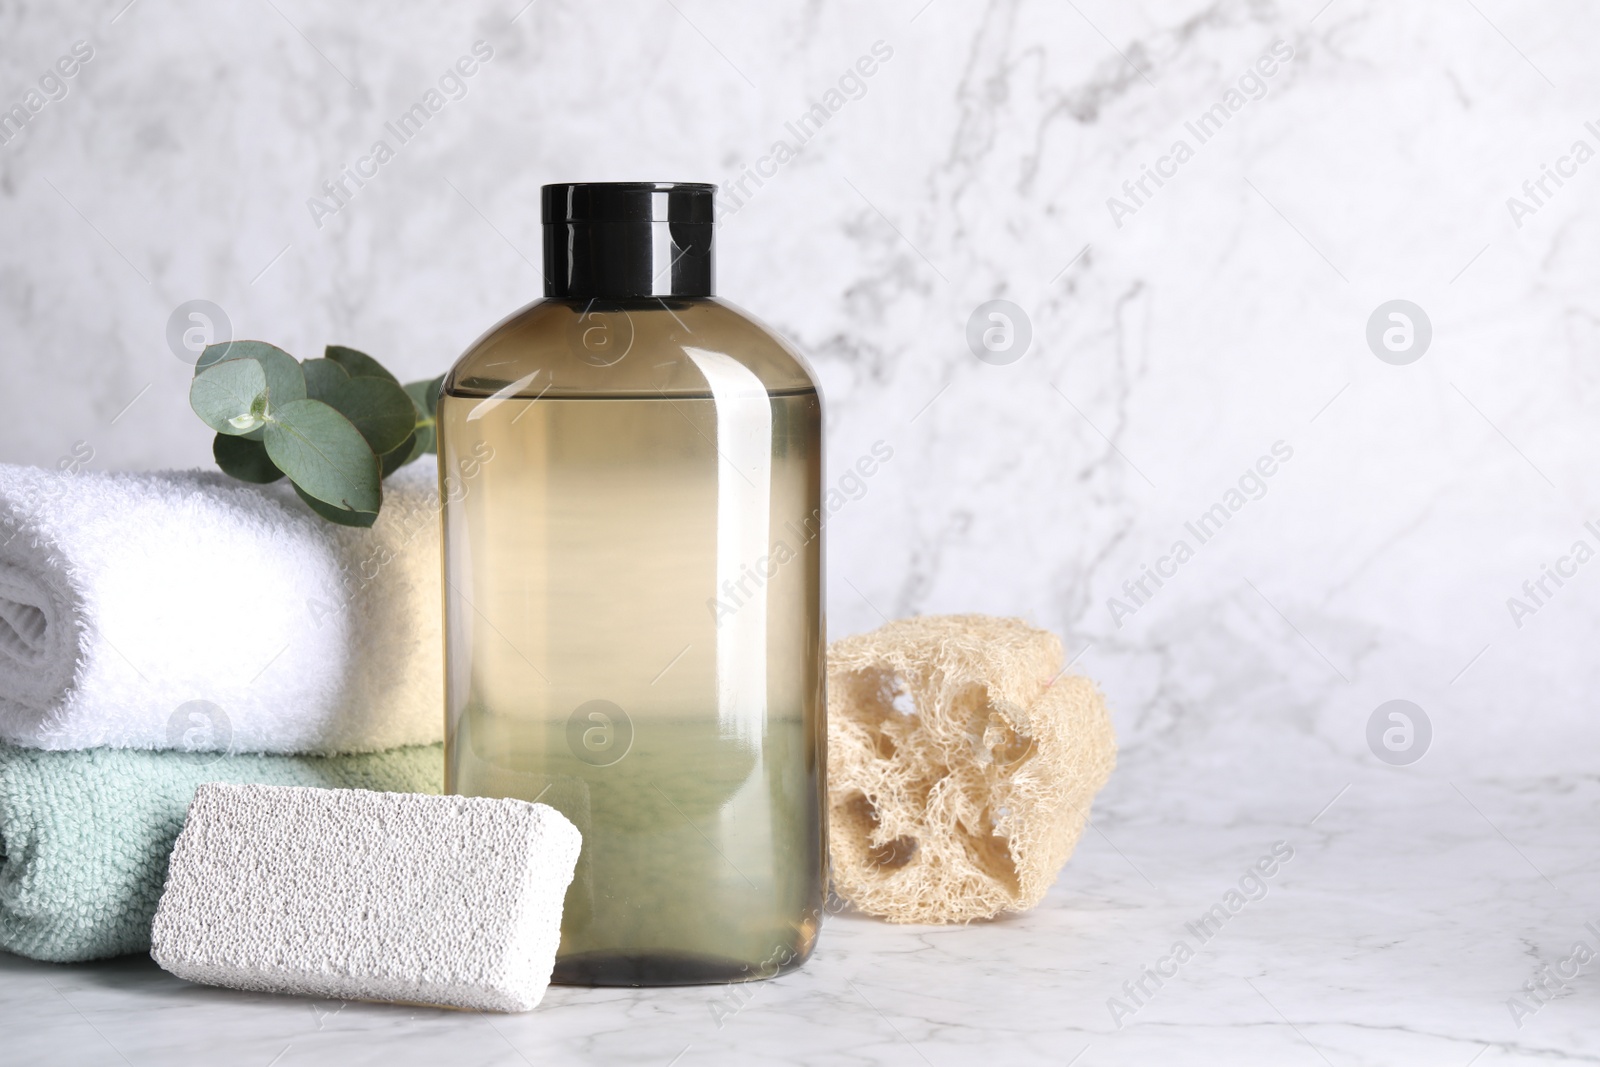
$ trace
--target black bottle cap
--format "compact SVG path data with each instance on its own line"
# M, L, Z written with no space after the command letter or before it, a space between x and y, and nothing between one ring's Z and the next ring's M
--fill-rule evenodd
M659 296L704 297L712 296L713 184L667 182L554 183L542 187L545 290L548 297L619 299Z

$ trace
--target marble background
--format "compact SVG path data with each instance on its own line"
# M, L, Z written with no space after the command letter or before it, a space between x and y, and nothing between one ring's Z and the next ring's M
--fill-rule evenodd
M882 440L895 454L830 520L828 599L835 637L911 612L981 611L1022 615L1062 634L1070 657L1107 690L1122 744L1121 764L1072 863L1041 910L992 926L916 932L835 918L816 959L726 1032L711 1029L701 994L555 990L545 1010L511 1024L456 1016L412 1034L414 1059L470 1046L474 1062L521 1062L520 1041L565 1063L594 1057L746 1063L752 1048L811 1062L962 1062L972 1045L1032 1063L1171 1062L1494 1063L1594 1058L1599 987L1590 970L1519 1028L1507 1000L1587 933L1594 880L1600 562L1588 561L1516 619L1507 604L1582 541L1596 549L1600 318L1594 203L1600 143L1599 13L1574 1L1461 0L788 2L480 0L447 5L314 4L299 0L0 4L0 106L9 110L81 40L94 54L0 151L0 461L132 469L209 464L209 435L186 408L187 367L166 341L173 311L192 299L220 305L235 336L269 337L303 356L331 340L368 349L411 378L438 373L485 327L540 293L538 185L552 180L658 178L736 183L876 45L888 55L772 177L726 197L719 243L721 293L764 318L807 355L828 396L830 479ZM56 1062L75 1040L83 1062L205 1062L216 1040L263 1062L313 1023L301 1004L181 987L139 959L70 970L0 957L0 999L31 1021L18 1046ZM1111 997L1278 838L1303 856L1222 947L1123 1031L1106 1014ZM307 203L480 40L493 56L334 216L317 220ZM393 1009L356 1007L298 1062L393 1059ZM1375 708L1395 698L1416 702L1433 727L1423 758L1404 767L1380 762L1367 733ZM1366 337L1373 312L1399 298L1424 310L1433 338L1413 363L1381 361ZM966 337L975 312L996 298L1020 307L1032 341L1003 366L977 358ZM1291 455L1204 545L1185 530L1276 446ZM1195 553L1126 616L1109 605L1183 537ZM1187 127L1220 101L1229 117L1204 143Z
M676 178L734 183L866 54L890 52L797 154L723 216L720 292L768 321L807 355L825 388L833 479L880 439L895 455L831 521L828 596L834 636L913 612L1017 613L1053 630L1110 695L1128 759L1373 767L1366 722L1379 703L1402 697L1426 709L1434 738L1413 776L1540 774L1593 767L1597 564L1579 571L1518 625L1506 602L1591 532L1600 379L1593 201L1600 163L1586 163L1518 219L1506 202L1582 140L1600 148L1594 11L1578 3L1441 2L961 2L731 4L691 1L313 5L296 0L76 2L0 8L0 94L9 109L82 40L94 54L0 151L0 461L138 468L209 463L208 434L185 407L187 369L165 340L174 308L200 298L225 308L234 335L268 337L303 355L332 340L368 349L413 378L440 372L479 331L540 292L538 185L556 179ZM307 203L480 40L493 57L338 213L318 221ZM1117 619L1109 605L1279 441L1293 457L1133 615ZM1365 337L1373 310L1398 297L1424 308L1434 335L1422 358L1401 367L1378 360ZM1032 343L1007 366L975 359L966 329L979 304L1000 297L1024 310ZM1276 47L1285 60L1203 145L1186 129ZM1195 152L1129 213L1107 207L1183 138Z

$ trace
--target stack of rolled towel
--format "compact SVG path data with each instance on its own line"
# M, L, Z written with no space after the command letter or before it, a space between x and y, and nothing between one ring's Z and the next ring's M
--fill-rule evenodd
M209 781L437 793L442 790L442 672L438 506L432 463L417 463L387 480L383 513L371 530L336 526L312 514L285 484L252 487L215 473L74 474L0 464L0 949L47 961L77 961L147 950L172 848L198 785Z

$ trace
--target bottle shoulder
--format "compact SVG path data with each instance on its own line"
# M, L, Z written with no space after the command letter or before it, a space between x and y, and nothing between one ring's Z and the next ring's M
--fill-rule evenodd
M762 388L773 395L816 391L815 377L801 356L772 330L738 307L717 298L679 299L668 297L617 301L542 299L512 313L468 347L446 377L444 391L454 396L558 397L707 396L721 388Z

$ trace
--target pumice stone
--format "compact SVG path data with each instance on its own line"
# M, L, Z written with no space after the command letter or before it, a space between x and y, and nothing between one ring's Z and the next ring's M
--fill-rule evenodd
M540 1002L549 981L559 940L562 903L582 845L579 831L554 808L521 800L211 783L199 787L173 851L167 881L154 922L151 955L167 971L191 981L248 990L501 1011L526 1011Z
M908 618L830 645L828 678L828 780L830 852L835 893L861 911L896 923L959 923L1031 908L1042 899L1081 836L1092 800L1115 766L1115 740L1105 703L1091 680L1062 673L1062 647L1057 637L1013 619L967 615Z

